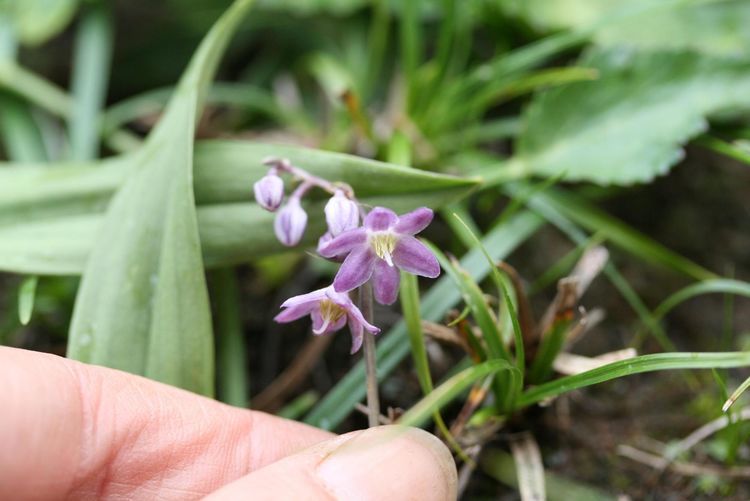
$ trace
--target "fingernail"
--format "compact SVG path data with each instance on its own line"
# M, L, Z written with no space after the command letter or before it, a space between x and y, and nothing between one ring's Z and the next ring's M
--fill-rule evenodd
M336 499L379 500L396 501L402 499L413 499L442 501L456 499L457 474L454 461L448 449L438 438L420 429L395 426L383 426L359 432L335 450L320 463L317 470L319 477Z

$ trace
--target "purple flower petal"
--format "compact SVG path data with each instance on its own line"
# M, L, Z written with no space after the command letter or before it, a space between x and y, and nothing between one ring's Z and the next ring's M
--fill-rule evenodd
M321 312L319 308L316 308L311 311L310 315L312 322L312 329L314 334L316 335L323 334L320 331L323 325L324 321Z
M359 223L359 207L356 202L348 198L342 190L336 190L335 194L327 203L324 208L325 217L328 225L329 231L333 236L337 236L345 232L358 227Z
M284 187L283 180L274 173L270 172L254 184L254 192L257 203L265 209L272 212L278 209L282 202L284 194Z
M414 274L431 278L437 277L440 273L440 266L435 256L420 242L414 237L407 235L403 235L399 240L394 250L392 258L395 265L407 272Z
M364 225L368 230L375 231L382 231L386 230L398 222L398 216L392 210L381 207L375 207L365 218Z
M291 197L287 203L277 214L274 223L274 229L278 240L285 246L293 246L298 244L304 233L307 223L308 217L297 198Z
M413 235L419 233L429 225L433 218L434 214L432 210L426 207L422 207L399 217L398 221L394 227L394 231L398 233L403 233Z
M336 292L346 292L354 289L365 283L372 275L375 262L379 261L374 253L366 246L354 248L344 261L339 270L334 280L333 285Z
M356 228L345 232L334 238L326 243L321 242L318 252L324 257L331 258L348 253L355 247L359 246L365 243L367 239L367 235L364 228Z
M282 308L295 306L306 303L317 302L321 300L326 298L326 292L327 288L323 288L305 294L292 297L287 299L281 306Z
M365 328L365 329L373 334L377 334L381 331L379 328L369 323L364 317L361 312L356 306L352 305L348 312L349 320L349 324L351 328L352 322L356 322Z
M318 302L305 302L307 303L297 304L289 307L275 316L274 320L279 323L285 323L293 321L311 313L317 306Z
M388 305L393 304L397 298L400 279L399 270L394 266L389 266L385 261L378 259L373 272L373 282L374 296L377 302L381 304Z
M361 347L363 343L363 326L360 322L352 321L350 318L349 324L349 328L351 333L352 339L352 345L350 353L353 354L357 352Z

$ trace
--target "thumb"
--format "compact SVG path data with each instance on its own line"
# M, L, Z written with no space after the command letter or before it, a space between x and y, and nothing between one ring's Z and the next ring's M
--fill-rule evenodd
M442 501L455 499L457 477L455 464L449 451L438 438L420 429L395 426L383 426L339 436L273 463L221 488L207 498L214 501L241 499L265 500L276 499L337 500L429 500Z

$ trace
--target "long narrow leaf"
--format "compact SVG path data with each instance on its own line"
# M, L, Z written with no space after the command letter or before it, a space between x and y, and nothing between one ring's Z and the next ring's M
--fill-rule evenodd
M577 375L564 377L532 388L526 392L517 400L516 405L519 409L533 404L545 399L580 388L634 374L664 370L729 368L750 366L750 352L718 352L716 353L669 353L645 355L612 363Z
M475 382L482 378L486 377L501 371L508 371L512 374L518 370L505 360L491 360L466 369L450 378L408 410L396 423L411 426L418 426L422 424L432 415L454 399Z

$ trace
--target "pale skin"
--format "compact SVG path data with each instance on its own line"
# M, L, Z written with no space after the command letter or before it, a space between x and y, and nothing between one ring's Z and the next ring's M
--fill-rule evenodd
M305 425L262 413L230 407L188 392L119 371L78 363L55 356L0 346L0 499L194 499L206 497L213 500L237 499L374 500L450 500L456 497L456 470L450 454L441 441L421 430L388 426L338 436Z

